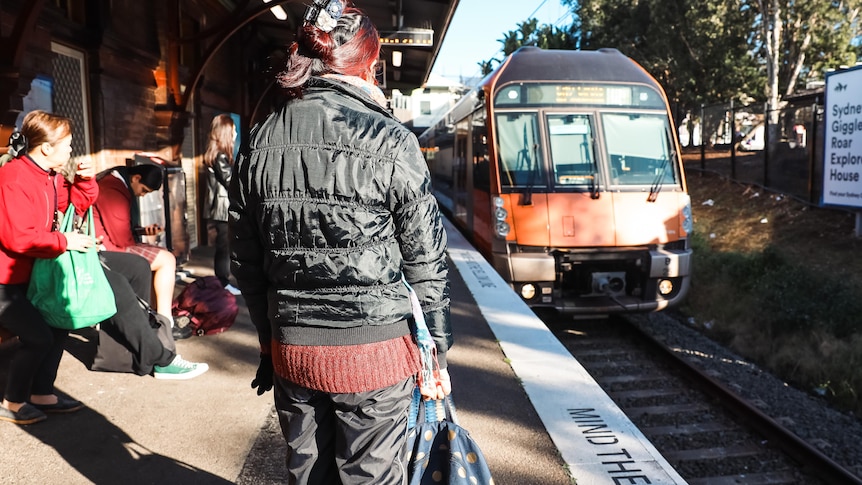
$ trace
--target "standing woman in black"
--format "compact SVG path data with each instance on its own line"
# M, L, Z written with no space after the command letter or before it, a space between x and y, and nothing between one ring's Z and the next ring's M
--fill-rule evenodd
M380 49L379 34L368 16L341 0L313 0L289 52L286 68L277 78L289 101L251 130L238 158L231 186L231 267L259 336L261 363L252 385L260 395L274 388L274 401L287 446L288 484L399 485L406 483L408 412L421 365L418 347L413 340L409 322L413 314L406 282L415 290L436 348L440 371L421 391L426 398L441 399L452 391L445 356L452 343L445 230L430 184L430 174L415 135L388 111L385 96L374 80Z
M219 278L223 286L236 296L240 291L229 283L230 271L230 264L228 242L228 214L229 202L227 189L230 182L233 163L234 145L237 131L232 118L226 114L219 114L212 120L207 149L204 155L204 162L206 166L208 191L203 212L207 219L207 228L210 238L214 240L215 247L214 264L215 275Z

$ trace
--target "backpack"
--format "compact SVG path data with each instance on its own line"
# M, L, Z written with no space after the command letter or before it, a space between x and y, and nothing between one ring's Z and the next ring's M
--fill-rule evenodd
M192 327L193 333L199 336L217 334L225 331L232 326L239 311L235 296L225 289L218 278L214 276L199 277L183 289L172 305L172 313L175 319L175 324L181 327L188 325Z

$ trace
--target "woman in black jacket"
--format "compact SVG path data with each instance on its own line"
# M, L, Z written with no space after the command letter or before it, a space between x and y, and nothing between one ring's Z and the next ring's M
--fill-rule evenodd
M248 145L240 152L231 186L232 271L245 298L261 344L261 365L252 386L261 394L275 385L275 403L288 448L289 483L400 484L405 480L405 451L408 408L420 366L419 353L410 331L411 304L403 278L416 290L442 369L431 387L422 389L427 398L441 398L452 391L444 357L451 344L446 237L436 201L430 191L430 176L415 136L387 111L385 96L375 84L375 69L380 47L378 33L365 14L336 0L315 0L289 51L287 68L278 78L291 100L252 130Z
M237 132L233 119L228 114L220 114L213 118L206 152L203 158L206 167L207 177L207 197L204 202L204 214L207 219L207 225L208 233L214 241L215 252L214 259L214 271L224 287L235 295L239 294L238 290L229 283L230 263L228 241L228 187L230 183L233 163L234 144Z

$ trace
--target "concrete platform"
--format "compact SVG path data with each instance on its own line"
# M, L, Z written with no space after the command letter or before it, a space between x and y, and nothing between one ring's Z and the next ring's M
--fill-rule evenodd
M207 362L211 371L190 381L163 381L126 374L91 372L86 367L94 351L94 331L77 332L68 344L57 381L57 391L85 402L87 409L68 415L53 415L45 422L22 427L0 422L0 483L25 484L156 484L286 484L284 469L285 446L273 410L271 392L259 397L250 386L258 361L256 334L240 296L240 313L234 327L222 334L178 341L178 350L187 360ZM460 422L478 442L490 464L497 484L541 484L684 483L575 361L509 289L480 256L449 226L453 330L456 342L449 356L454 398ZM183 268L195 276L212 275L211 248L197 248ZM4 383L10 348L0 345L0 387ZM602 429L606 446L590 443L588 430Z
M228 484L234 482L272 406L271 398L259 398L248 385L258 365L257 338L245 308L241 307L239 317L231 329L219 335L191 338L177 342L178 351L186 360L209 363L210 371L197 378L186 381L165 381L131 374L92 372L87 368L95 352L95 330L89 329L74 333L69 340L56 383L57 391L84 402L87 408L68 415L52 415L44 422L22 427L0 421L0 484L120 484ZM211 274L211 258L202 250L186 268L199 275ZM5 386L9 352L0 349L0 386Z

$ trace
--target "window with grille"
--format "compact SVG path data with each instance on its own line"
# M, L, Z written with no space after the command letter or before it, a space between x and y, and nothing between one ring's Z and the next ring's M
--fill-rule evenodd
M83 51L76 50L60 44L52 43L52 50L55 54L52 63L52 73L54 80L52 101L54 113L69 118L73 121L72 160L91 154L90 148L89 117L86 83L86 69L85 56Z

